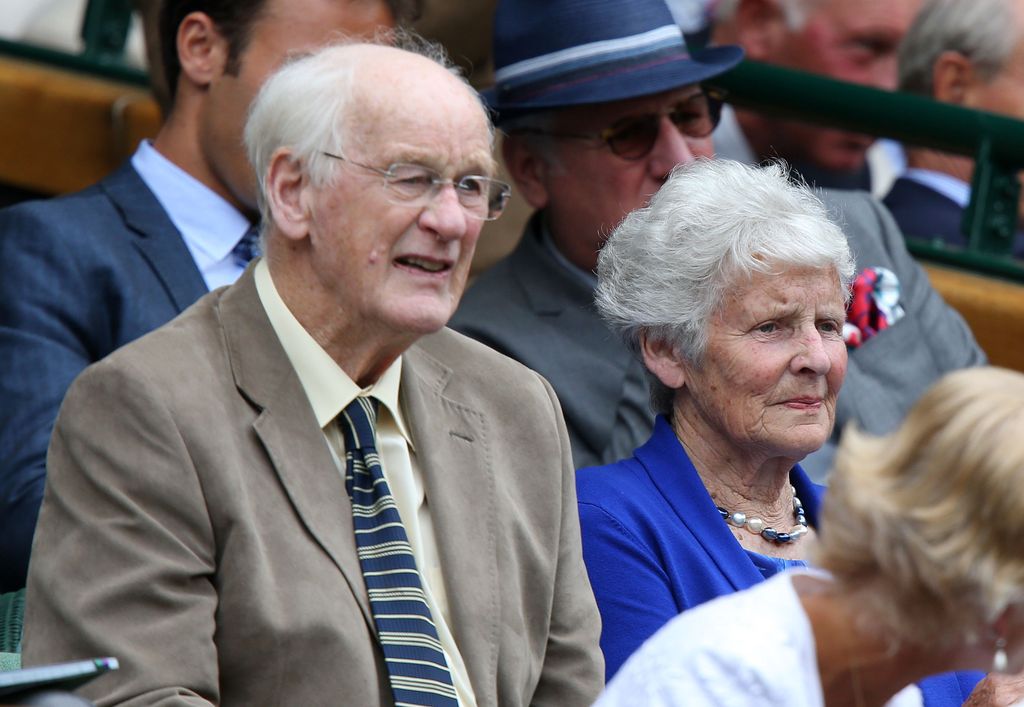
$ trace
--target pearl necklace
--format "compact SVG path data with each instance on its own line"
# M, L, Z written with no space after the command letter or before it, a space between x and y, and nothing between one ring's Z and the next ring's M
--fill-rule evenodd
M809 530L801 501L795 494L795 488L791 486L793 493L793 504L794 514L797 524L788 532L782 532L767 526L765 520L754 517L749 517L745 514L740 512L730 512L724 508L716 505L716 508L725 522L736 527L745 528L751 532L759 535L767 540L781 544L795 541L810 531Z

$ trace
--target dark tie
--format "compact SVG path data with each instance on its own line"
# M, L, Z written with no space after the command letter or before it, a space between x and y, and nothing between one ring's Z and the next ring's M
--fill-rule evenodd
M259 228L258 224L253 224L246 232L234 247L232 253L235 264L244 269L252 259L260 255L259 240Z
M397 705L416 705L458 706L458 702L450 674L423 590L413 553L396 505L382 471L376 446L375 431L377 402L369 398L359 396L337 418L345 440L346 486L351 500L357 550L380 643L388 666L390 682Z

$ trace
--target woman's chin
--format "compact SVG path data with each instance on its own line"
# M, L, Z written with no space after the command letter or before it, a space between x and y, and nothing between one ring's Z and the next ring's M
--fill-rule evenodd
M789 459L796 463L820 449L828 440L831 433L831 424L826 425L799 425L788 430L783 438L778 440L776 446L780 456Z

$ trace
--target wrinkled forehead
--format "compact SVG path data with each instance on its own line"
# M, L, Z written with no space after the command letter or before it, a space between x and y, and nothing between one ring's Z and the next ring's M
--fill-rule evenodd
M357 68L353 84L353 98L360 110L348 114L349 125L343 127L350 143L370 156L387 162L402 161L424 162L438 168L450 166L460 169L472 165L481 170L493 171L492 130L486 112L473 90L452 73L429 59L411 53L392 50L397 56L391 55L388 61L364 61Z
M830 263L814 264L760 259L762 268L753 269L745 268L731 262L723 266L723 281L725 294L719 306L726 307L731 303L747 300L804 299L834 303L841 310L845 305L845 295L839 274L834 265Z
M803 18L826 22L835 31L862 31L873 28L877 31L889 30L901 34L906 31L924 0L862 0L852 3L847 0L812 0L806 3Z

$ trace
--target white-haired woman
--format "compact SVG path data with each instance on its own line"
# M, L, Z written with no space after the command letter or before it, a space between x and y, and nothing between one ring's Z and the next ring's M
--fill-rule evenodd
M781 164L753 167L726 160L701 160L676 170L646 208L631 213L609 238L599 257L597 303L603 315L637 352L648 369L657 420L651 438L628 459L606 466L579 470L577 480L584 555L603 621L601 641L609 679L641 643L677 614L719 596L754 586L784 569L805 566L823 489L812 484L797 462L828 440L847 361L842 331L854 263L844 235L809 188L792 183ZM928 686L926 696L943 695L929 704L961 704L978 676L963 685L953 676L942 676ZM739 634L718 637L756 652L763 636Z
M888 437L873 438L848 429L844 432L822 517L823 529L813 554L818 571L799 570L783 573L756 587L708 603L673 620L642 647L613 680L598 705L894 705L915 704L916 695L901 688L926 675L956 669L1019 671L1024 667L1024 471L1024 374L1003 369L977 368L947 374L913 408L901 428ZM758 636L756 647L728 640L728 636Z

